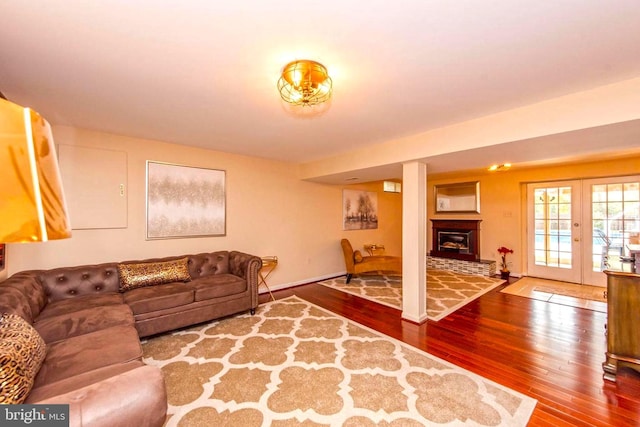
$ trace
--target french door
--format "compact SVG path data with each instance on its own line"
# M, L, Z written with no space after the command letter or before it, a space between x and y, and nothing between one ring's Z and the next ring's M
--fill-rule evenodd
M628 251L628 245L636 242L640 235L640 176L622 177L529 184L527 189L528 223L528 243L528 273L532 276L577 283L606 286L606 276L601 272L607 269L625 270L624 258Z
M581 224L579 220L581 213L581 200L580 181L565 181L559 182L529 184L527 193L528 207L528 230L533 231L528 233L528 271L531 276L577 283L581 283L582 260L581 255Z
M583 213L585 224L588 224L592 232L583 237L585 247L589 248L591 253L585 253L585 264L588 264L584 271L583 283L606 286L606 276L602 272L606 268L618 270L631 271L631 264L623 262L624 258L629 254L629 245L637 244L640 237L640 176L623 177L587 180L583 186L583 194L590 196L590 209L586 209Z

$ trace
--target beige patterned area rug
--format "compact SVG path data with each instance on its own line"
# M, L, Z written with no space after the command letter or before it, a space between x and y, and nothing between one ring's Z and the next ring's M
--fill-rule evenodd
M144 363L161 367L165 377L169 402L167 426L315 426L385 426L389 427L434 425L525 426L536 404L535 400L377 332L332 313L294 296L261 305L255 315L240 315L143 341Z
M503 279L456 273L444 270L431 269L427 271L427 318L436 322L487 292L504 283ZM402 309L402 276L374 275L361 275L354 277L347 285L345 276L319 282L319 284L368 299L398 309Z

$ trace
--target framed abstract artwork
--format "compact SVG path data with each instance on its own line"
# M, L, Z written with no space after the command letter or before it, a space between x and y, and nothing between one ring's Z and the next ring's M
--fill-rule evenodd
M146 210L146 240L159 239L222 236L226 235L226 174L224 170L219 170L171 164L152 161L147 161Z

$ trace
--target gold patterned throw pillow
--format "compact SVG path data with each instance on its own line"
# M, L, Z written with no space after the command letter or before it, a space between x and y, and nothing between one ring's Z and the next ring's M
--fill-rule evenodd
M15 314L5 314L0 315L0 404L22 404L27 397L33 385L36 376L46 355L46 345L41 337L35 329L21 317Z
M355 263L359 263L363 261L363 257L360 251L358 250L357 249L354 253L354 261Z
M117 266L120 277L120 292L123 292L142 287L150 286L179 281L185 282L191 280L187 264L188 258L185 257L177 260L162 262L131 264L120 264Z

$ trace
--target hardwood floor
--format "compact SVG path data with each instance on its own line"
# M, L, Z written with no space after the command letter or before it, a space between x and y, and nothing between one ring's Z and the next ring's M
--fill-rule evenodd
M601 364L605 359L606 345L604 331L607 314L501 293L502 285L437 322L428 321L420 325L401 319L401 311L313 283L274 292L276 299L295 295L340 315L372 328L538 400L536 407L530 421L529 426L640 426L640 375L632 371L621 370L616 383L603 381ZM261 296L261 302L270 299L267 293Z

